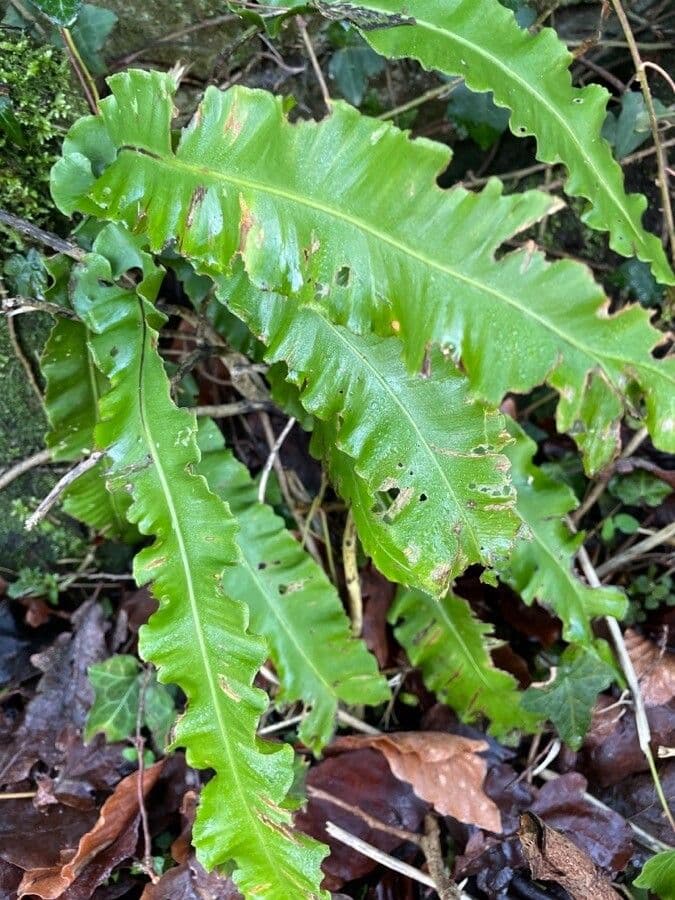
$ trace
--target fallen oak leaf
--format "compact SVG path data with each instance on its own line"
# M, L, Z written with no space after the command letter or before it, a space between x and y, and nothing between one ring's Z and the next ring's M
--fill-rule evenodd
M33 895L46 900L54 900L65 895L68 890L93 862L118 841L131 833L132 842L125 842L121 857L109 860L96 875L97 884L105 879L116 864L129 856L136 844L139 815L138 796L138 770L120 781L112 795L107 799L93 828L82 836L75 854L61 865L34 869L26 871L19 887L17 897L21 898L27 895ZM164 759L143 771L142 791L144 798L155 785L165 764Z
M660 706L669 703L675 696L675 655L662 648L632 629L627 629L624 635L624 642L637 676L643 698L646 706Z
M501 815L498 807L485 793L483 786L487 771L487 761L477 754L488 749L488 742L447 733L421 731L417 732L395 732L386 734L342 737L333 742L331 749L354 749L368 747L378 750L384 755L393 773L397 778L410 784L417 795L433 805L438 812L463 822L497 833L502 831Z
M618 894L613 889L609 880L597 871L591 859L565 836L547 825L533 813L527 812L521 816L521 823L518 833L523 852L535 880L552 881L560 885L576 900L618 900Z

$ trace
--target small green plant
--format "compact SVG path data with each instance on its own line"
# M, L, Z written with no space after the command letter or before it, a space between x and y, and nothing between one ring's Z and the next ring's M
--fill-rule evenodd
M615 671L591 627L594 616L623 616L627 600L619 589L587 587L575 575L572 562L584 535L572 535L564 518L577 505L573 492L533 464L534 443L498 409L507 394L546 384L557 392L556 427L575 438L588 473L597 472L617 455L621 419L627 411L644 423L658 448L675 450L674 361L651 352L664 340L640 306L609 315L606 297L585 268L568 260L552 264L531 248L502 253L503 243L557 209L558 201L537 190L506 196L495 178L479 193L436 185L450 152L337 102L324 122L289 122L286 102L263 91L209 89L188 126L174 131L175 78L158 72L128 71L109 79L110 95L69 131L52 176L52 195L63 214L88 216L97 236L77 261L50 260L50 297L71 313L56 324L43 358L52 447L58 459L74 460L97 447L106 459L69 489L69 511L97 529L133 542L147 538L133 565L138 584L149 584L160 607L140 632L140 653L158 669L158 679L181 687L188 705L174 728L174 744L186 747L189 765L216 772L202 792L192 837L206 867L229 866L244 896L277 900L320 897L322 846L292 829L293 752L290 745L263 741L256 729L269 700L253 681L269 655L280 680L279 700L305 704L299 738L318 754L330 738L339 703L379 705L389 699L388 685L362 642L353 635L336 590L258 493L249 473L225 446L219 428L176 406L158 345L166 318L156 304L166 265L195 285L195 273L228 311L219 321L226 337L234 321L262 345L273 390L312 432L312 449L351 511L363 548L386 577L403 585L390 617L399 640L431 689L469 721L485 714L498 737L535 730L549 717L572 747L580 744L596 694L610 683ZM413 17L397 2L370 0L364 5L319 3L326 16L348 20L379 54L395 57L410 55L508 106L513 133L537 136L540 159L566 164L569 195L588 200L587 225L608 233L614 250L648 261L662 283L674 282L662 246L640 223L645 199L624 193L621 172L600 134L607 99L600 87L571 88L568 53L549 29L530 36L498 2L416 2ZM508 583L526 602L547 604L562 621L565 648L556 681L522 691L489 657L496 639L453 591L454 580L474 563L483 567L485 581ZM119 657L92 673L98 695L88 729L118 735L129 730L139 688L137 665ZM110 687L111 678L127 717L120 725Z

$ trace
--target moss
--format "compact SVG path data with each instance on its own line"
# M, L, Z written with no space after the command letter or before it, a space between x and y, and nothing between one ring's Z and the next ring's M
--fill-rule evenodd
M0 129L0 206L39 225L55 228L60 218L52 203L49 192L49 171L58 155L63 137L72 122L87 111L84 103L74 90L69 64L64 54L53 46L39 46L21 32L5 29L0 32L0 82L3 94L11 103L11 110L22 131L26 146L18 146ZM4 253L11 251L13 238L5 244Z
M57 476L51 466L31 470L0 492L0 569L5 574L14 574L26 566L49 571L62 559L83 556L86 547L84 530L72 520L60 512L51 513L35 531L28 533L22 528L25 518L54 486ZM31 455L43 447L47 422L41 404L28 383L21 365L14 353L9 337L6 321L0 319L0 461L4 467ZM49 316L32 315L15 318L19 338L29 359L39 353L50 328Z

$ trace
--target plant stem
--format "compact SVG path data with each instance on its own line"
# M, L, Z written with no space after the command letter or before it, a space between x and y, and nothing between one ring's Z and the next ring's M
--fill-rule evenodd
M433 88L413 99L381 114L377 118L381 120L386 120L394 118L401 114L416 108L431 100L444 97L444 95L448 95L461 83L461 79L455 79L455 80Z
M65 27L61 27L60 32L62 38L72 66L82 86L88 104L93 114L97 114L99 97L97 89L93 78L82 58L72 37L70 30Z

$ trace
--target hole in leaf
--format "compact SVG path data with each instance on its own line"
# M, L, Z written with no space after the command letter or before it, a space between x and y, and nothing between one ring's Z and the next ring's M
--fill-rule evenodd
M351 276L351 269L347 266L343 266L338 272L336 278L336 282L339 286L346 287L349 285Z
M420 502L425 502L428 498L426 494L425 493L421 493L419 497Z

